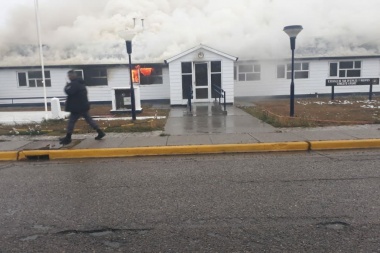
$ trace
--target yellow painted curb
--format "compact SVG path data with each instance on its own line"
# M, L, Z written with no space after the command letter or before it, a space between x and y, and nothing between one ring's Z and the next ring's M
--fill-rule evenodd
M30 157L40 157L47 156L52 160L59 159L114 158L141 156L153 156L176 155L187 155L229 153L244 153L267 152L305 151L311 150L315 151L322 150L366 149L371 148L380 148L380 139L366 139L364 140L350 140L330 141L292 142L270 143L238 144L208 145L176 146L143 147L127 148L92 149L57 150L28 150L20 151L0 152L0 161L9 161L26 160Z
M21 151L19 155L19 160L24 160L28 157L45 156L49 156L49 159L63 159L86 158L113 158L122 157L145 156L179 155L200 154L231 153L267 152L304 151L308 150L309 146L307 142L289 142L285 143L266 143L244 144L207 145L181 146L144 147L132 148L121 148L99 149L53 150L35 150Z
M376 148L380 148L380 139L364 139L362 140L343 140L335 141L337 140L331 141L311 141L310 143L311 147L310 145L311 150L334 150L355 149L363 149Z
M7 151L5 152L0 152L0 161L17 161L17 153L19 152L15 151Z

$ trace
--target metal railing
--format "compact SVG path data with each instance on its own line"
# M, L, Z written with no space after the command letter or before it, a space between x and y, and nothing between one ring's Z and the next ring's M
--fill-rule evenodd
M192 85L189 85L188 94L187 93L188 98L188 102L187 106L188 106L190 112L192 112L192 103L191 101L193 97L193 89Z
M19 98L0 98L0 106L3 105L3 106L8 105L22 105L22 103L19 103L15 104L15 100L44 100L44 97L21 97ZM58 96L56 97L47 97L47 99L57 98L61 101L59 102L64 102L66 100L66 96ZM1 101L9 101L12 103L1 103ZM43 103L42 101L41 103Z
M223 103L224 111L225 113L227 111L226 106L226 92L220 87L216 85L212 85L212 88L214 92L218 95L219 95L219 97L215 96L215 100L216 102L218 98L219 100L219 104L221 104L221 100L223 97Z

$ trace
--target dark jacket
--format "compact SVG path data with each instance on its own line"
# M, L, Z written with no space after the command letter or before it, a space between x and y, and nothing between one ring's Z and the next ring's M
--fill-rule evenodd
M81 79L77 79L72 81L66 85L64 90L67 95L67 98L65 106L65 111L75 113L81 113L89 111L90 108L88 99L87 94L87 90L84 81Z

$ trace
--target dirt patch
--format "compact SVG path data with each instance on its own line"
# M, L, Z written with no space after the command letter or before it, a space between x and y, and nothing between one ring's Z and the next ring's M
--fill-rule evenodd
M110 114L111 106L109 105L93 105L90 111L91 116L98 116L104 118L110 118L113 120L101 120L97 121L100 127L106 132L139 132L162 131L166 123L167 118L169 114L169 110L163 109L156 109L151 106L143 106L143 112L138 114L138 117L153 117L149 119L135 121L122 119L124 117L131 117L130 113ZM25 124L12 126L4 125L0 125L0 135L48 135L55 136L64 134L66 131L67 120L48 120L38 124ZM93 133L95 131L89 127L84 120L79 120L76 125L74 133L79 134ZM43 111L45 107L2 107L0 111ZM167 117L163 119L158 117Z
M380 124L380 100L379 98L369 101L366 97L356 96L350 97L340 97L332 102L329 98L312 98L296 99L295 106L295 117L293 118L289 117L289 99L276 99L254 102L255 106L249 107L242 107L242 109L254 116L276 127L303 127L326 126L352 125L365 124Z

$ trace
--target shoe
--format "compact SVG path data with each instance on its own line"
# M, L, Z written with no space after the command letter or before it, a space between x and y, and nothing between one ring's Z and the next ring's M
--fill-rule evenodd
M105 137L106 134L101 130L96 131L98 132L98 134L95 138L95 140L100 140L104 137Z
M65 137L64 138L60 138L60 142L59 143L63 145L67 145L71 143L72 139L71 141L71 138Z

